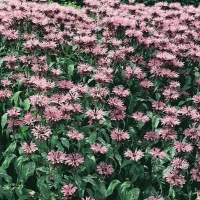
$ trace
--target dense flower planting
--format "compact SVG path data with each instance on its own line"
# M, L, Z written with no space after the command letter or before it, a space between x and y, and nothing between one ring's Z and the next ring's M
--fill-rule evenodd
M117 0L85 0L86 6L79 10L54 3L48 5L14 0L7 0L0 3L0 54L0 82L1 147L0 154L0 199L47 199L64 199L101 200L106 199L145 200L189 200L196 199L200 185L200 91L200 45L200 9L192 6L182 6L178 3L169 4L161 2L149 8L143 4L122 4Z

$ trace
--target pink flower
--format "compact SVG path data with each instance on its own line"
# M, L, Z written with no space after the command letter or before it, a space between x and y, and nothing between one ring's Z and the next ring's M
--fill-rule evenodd
M37 150L39 149L37 148L35 143L31 142L29 146L25 141L22 145L22 147L23 151L27 154L31 154L35 152Z
M173 128L172 127L168 127L165 129L159 129L159 132L158 133L162 139L166 141L171 140L173 140L177 138L177 134Z
M84 137L84 135L80 133L77 132L79 131L73 130L67 132L69 133L67 134L70 139L82 140Z
M20 116L20 109L19 109L13 108L15 109L11 109L7 110L7 112L8 116L12 118L16 118Z
M62 112L55 106L49 106L45 108L44 115L47 120L56 122L57 121L58 121L62 119Z
M65 161L65 156L66 156L63 152L59 151L55 151L51 150L48 154L47 159L52 163L50 164L56 165L54 164L64 163Z
M198 164L200 164L199 160L197 166L190 171L190 173L192 177L192 179L198 182L200 182L200 165Z
M159 195L159 196L154 197L156 196L149 196L149 200L164 200L162 196Z
M65 164L69 164L67 165L74 167L72 168L77 168L79 165L84 163L84 158L78 153L72 153L67 155L65 160Z
M123 144L124 141L129 139L130 137L130 136L127 131L120 130L117 128L112 131L111 132L111 137L112 139L117 141L118 142L122 142Z
M31 130L32 134L40 141L44 141L48 139L52 133L51 130L46 127L42 125L38 125L36 126L32 129Z
M143 81L141 81L140 84L143 88L149 88L153 86L153 83L151 81L145 80Z
M172 160L172 164L173 168L178 169L187 169L189 167L189 163L185 160L179 158L175 158Z
M96 144L91 145L91 148L95 153L99 153L98 152L102 154L105 154L107 152L107 148L103 146L99 143L94 143Z
M152 105L152 107L153 109L161 111L165 109L163 108L167 105L166 104L160 101L154 101Z
M23 120L24 124L31 126L34 126L34 123L37 122L41 121L41 116L36 116L34 117L32 112L30 112L25 115L24 116Z
M86 198L81 198L81 200L96 200L94 198L90 197L84 197Z
M120 85L121 86L116 86L113 88L113 92L116 93L114 94L120 97L126 97L130 95L130 93L129 89L124 89L124 87Z
M183 152L191 152L193 148L191 144L189 143L187 143L178 141L174 143L174 146L176 150L178 153Z
M93 110L91 110L91 109L87 111L86 114L89 118L92 118L89 120L89 124L93 124L92 123L100 120L105 116L105 112L104 111L100 109L98 110L99 109Z
M0 90L0 102L4 102L5 101L12 95L12 91L8 89L3 89L5 90Z
M44 95L32 95L34 96L30 96L30 101L32 105L36 107L36 106L40 107L44 107L48 106L50 102L49 98Z
M158 148L154 148L150 150L150 154L154 157L161 158L161 159L165 157L166 157L166 153L162 151Z
M134 161L137 161L141 159L144 155L144 154L141 150L137 150L133 153L131 150L127 150L124 154L125 157L129 158Z
M186 181L185 182L184 176L177 171L175 170L172 171L166 174L166 181L171 185L176 186L180 185L184 185Z
M109 114L111 118L111 120L115 121L119 121L124 119L126 116L126 112L125 114L124 110L112 109L111 109L109 113Z
M159 139L159 135L154 132L150 131L151 132L146 132L145 136L144 137L145 139L150 141L154 141L158 139Z
M97 166L97 169L98 173L104 177L105 178L110 175L114 172L113 166L111 164L101 163Z
M63 200L70 199L74 196L74 194L78 188L77 187L72 185L73 184L67 184L69 185L64 185L61 190L61 192L62 192L64 196Z
M175 116L164 116L166 117L162 118L162 121L161 119L162 124L168 126L173 127L180 124L180 120Z
M137 112L133 114L133 118L137 121L141 121L145 123L145 122L149 121L149 117L146 115L145 115L141 112Z
M108 99L108 104L111 106L113 106L119 110L123 110L122 111L126 109L123 104L123 101L117 97L113 97Z

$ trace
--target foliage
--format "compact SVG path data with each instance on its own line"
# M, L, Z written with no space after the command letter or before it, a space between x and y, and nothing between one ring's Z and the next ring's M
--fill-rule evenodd
M196 198L200 180L200 160L199 156L200 142L200 98L199 45L200 41L199 32L200 8L175 4L158 3L154 6L148 7L143 4L129 5L121 4L117 1L86 1L86 6L79 10L54 3L48 4L39 4L32 2L22 2L14 0L7 0L0 4L1 15L0 36L0 117L1 121L0 136L0 199L19 200L27 199L52 200L56 199L107 200L111 199L128 200L185 200L192 200Z

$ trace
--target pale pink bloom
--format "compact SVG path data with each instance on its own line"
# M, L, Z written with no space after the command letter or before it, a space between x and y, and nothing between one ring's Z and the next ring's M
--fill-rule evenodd
M149 121L149 117L146 115L145 115L141 112L137 112L133 114L133 118L137 121L141 121L145 123L145 122Z
M81 198L81 200L96 200L94 198L90 197L84 197L86 198Z
M64 200L67 199L71 199L74 195L74 194L78 188L77 187L72 185L73 184L67 184L69 185L64 185L61 190L61 191L63 194L65 198L63 198Z
M41 116L38 115L34 117L34 116L32 112L30 112L25 115L24 116L23 120L24 124L31 126L33 126L35 122L37 122L41 121Z
M63 81L59 81L57 84L58 87L62 89L69 89L67 90L71 89L72 85L73 87L73 83L71 81L61 80Z
M162 151L158 148L154 148L150 150L150 154L154 157L161 158L161 159L165 157L166 157L166 153L163 151Z
M5 101L12 95L12 91L8 89L4 89L6 90L0 90L0 102L4 102Z
M177 134L175 130L171 127L167 127L166 129L159 129L159 132L158 133L162 139L166 141L171 140L173 140L177 138Z
M24 152L24 153L28 154L32 154L33 153L37 150L39 149L35 146L37 145L31 141L30 145L28 145L25 141L22 145L22 148Z
M192 99L195 104L200 104L200 95L194 95Z
M190 128L192 129L188 129L184 130L183 134L188 137L190 138L198 141L200 136L200 130L199 130L195 128Z
M3 86L3 87L7 87L11 85L12 84L10 80L4 79L5 80L1 80L1 82Z
M90 75L93 70L93 67L87 64L80 64L77 66L78 72L79 73L87 76L91 76Z
M189 166L189 164L186 160L178 158L174 158L172 161L172 164L173 168L178 169L187 169Z
M125 157L129 158L134 161L137 161L141 159L144 155L144 153L140 150L135 150L134 154L131 150L128 149L124 154Z
M111 109L109 113L109 114L111 118L111 120L117 121L122 120L126 117L126 112L125 114L124 110L112 109Z
M86 112L86 116L87 116L92 119L89 121L89 124L92 124L94 120L95 121L98 121L102 119L105 115L106 114L103 110L99 109L91 110L91 109Z
M6 114L7 113L9 117L14 118L16 118L20 116L20 109L12 108L14 109L12 109L7 110Z
M147 131L144 137L145 139L150 141L154 141L158 139L159 139L159 135L152 131L148 132Z
M124 87L120 85L121 86L115 86L113 89L113 93L114 91L115 95L122 97L126 97L130 95L130 93L129 89L124 89Z
M104 102L104 98L109 94L109 90L106 88L104 88L100 87L102 88L94 87L89 90L89 94L94 98L92 99L103 100Z
M163 125L173 127L180 124L180 120L175 116L164 116L166 117L162 118L161 122Z
M77 168L79 165L84 163L84 158L78 153L71 153L67 155L65 160L65 164L69 164L67 165L74 167L72 168Z
M183 185L185 184L186 180L185 180L183 175L174 170L166 174L166 180L169 184L174 186Z
M177 141L177 142L174 143L174 146L176 150L178 153L185 152L191 152L193 150L193 146L189 143Z
M51 150L48 154L47 159L52 163L50 164L56 165L54 164L64 163L65 161L65 156L66 156L63 152L59 151L57 151Z
M58 76L62 74L62 70L60 69L52 69L51 71L54 76Z
M112 139L117 141L118 142L123 142L129 139L130 137L129 133L126 131L120 130L117 128L116 128L112 131L111 132L111 137Z
M45 108L44 112L44 116L47 120L56 122L57 121L61 120L62 118L62 112L55 106L49 106Z
M70 131L69 130L67 134L70 139L82 140L84 137L84 135L83 134L78 132L79 131L73 130Z
M91 148L95 153L99 153L104 154L108 151L106 147L101 145L100 143L96 143L92 145L91 144Z
M159 195L159 196L154 197L156 196L149 196L149 200L164 200L162 196Z
M45 107L49 105L50 103L50 102L49 98L44 95L32 95L34 96L30 96L30 101L33 106L38 107Z
M31 133L40 141L44 141L48 139L52 133L50 129L42 125L37 125L36 127L35 125L33 129L31 129Z
M167 105L166 104L160 101L155 101L152 103L152 107L153 109L161 111L165 109L163 108Z
M114 106L115 107L119 110L123 110L122 111L126 109L126 107L124 107L124 104L122 100L117 97L112 97L107 100L109 101L107 101L110 106Z
M110 175L114 172L113 166L111 164L107 164L102 162L103 163L101 163L97 166L97 170L99 174L103 176L105 178Z
M197 166L190 171L190 173L192 177L192 179L198 182L200 182L200 164L199 166L200 163L198 162Z
M153 86L153 83L152 82L147 80L144 80L140 82L140 85L144 88L149 88Z
M13 131L16 129L17 129L22 126L23 126L23 121L19 119L10 118L7 123L8 123L8 124L7 128Z

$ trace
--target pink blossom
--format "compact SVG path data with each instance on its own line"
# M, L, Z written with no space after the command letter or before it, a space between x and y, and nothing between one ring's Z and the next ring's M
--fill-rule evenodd
M191 152L193 148L191 144L189 143L177 141L177 142L174 143L174 146L176 150L178 153L183 152Z
M162 151L158 148L154 148L150 150L150 154L154 157L161 158L161 159L165 157L166 157L166 153L163 151Z
M148 132L147 131L144 137L145 139L150 141L154 141L158 139L159 139L159 135L152 131Z
M73 184L67 184L69 185L64 185L61 190L62 194L63 192L64 198L62 198L63 200L70 199L74 196L74 194L78 188L77 187L72 185Z
M65 164L69 164L67 165L74 167L72 168L77 168L79 165L84 163L84 158L78 153L71 153L67 155L65 160Z
M189 166L189 164L186 160L178 158L174 158L172 161L172 164L173 168L178 169L187 169Z
M44 116L47 120L56 122L57 121L61 120L62 118L62 112L55 106L49 106L45 108L44 112Z
M145 122L149 121L149 117L146 115L145 115L141 112L137 112L133 114L133 118L137 121L141 121L145 123Z
M112 131L111 132L111 137L112 139L117 141L118 142L123 142L129 139L130 137L129 133L126 131L120 130L117 128Z
M129 158L134 161L137 161L141 159L144 155L144 154L141 150L137 150L133 153L131 150L127 150L124 154L125 157Z
M181 186L185 184L186 180L185 180L183 175L178 172L173 170L173 171L170 172L166 174L166 180L169 184L173 186L177 186L179 185Z
M47 159L52 163L50 164L56 165L54 164L64 163L65 161L65 156L66 156L63 152L59 151L57 151L51 150L48 154Z
M78 132L79 131L73 130L70 131L69 130L67 134L70 139L82 140L84 137L84 135L83 134Z
M31 133L40 141L44 141L48 139L52 133L50 129L42 125L36 125L38 126L34 126L32 130L31 128Z
M99 174L103 176L105 178L110 175L114 172L113 166L111 164L107 164L102 162L103 163L101 163L97 166L97 170Z
M95 144L91 145L91 149L96 153L99 153L104 154L108 151L106 147L101 145L100 143L93 143Z
M25 153L27 154L31 154L35 152L35 151L39 149L35 146L37 145L31 141L30 145L28 145L25 141L22 145L22 148Z

